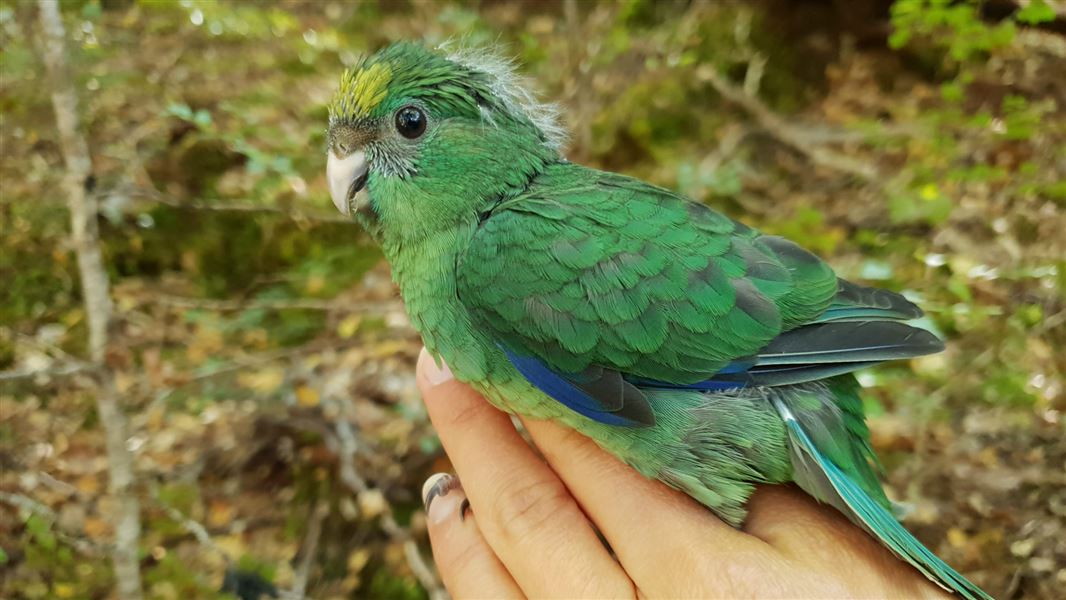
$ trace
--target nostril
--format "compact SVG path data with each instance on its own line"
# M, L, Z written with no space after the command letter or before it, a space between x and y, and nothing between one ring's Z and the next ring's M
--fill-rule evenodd
M350 200L360 191L365 187L368 177L368 173L364 172L351 183L347 193L347 199Z

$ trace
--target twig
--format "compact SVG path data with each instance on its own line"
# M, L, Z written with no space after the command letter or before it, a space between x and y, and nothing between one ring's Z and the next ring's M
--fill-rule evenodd
M754 53L749 62L742 89L744 93L750 97L757 97L767 61L766 57L760 53Z
M27 335L17 334L20 341L33 346L46 353L51 352L59 355L62 360L52 366L36 369L16 369L4 371L0 371L0 381L8 381L28 378L47 377L62 377L81 373L93 369L93 365L74 357L56 345L41 341Z
M37 476L44 484L53 489L62 493L79 498L84 498L84 494L74 486L64 481L58 479L45 471L38 471Z
M38 369L20 369L0 371L0 381L10 381L24 379L35 379L39 377L62 377L69 376L93 370L93 366L87 363L81 362L68 362L56 366Z
M878 175L876 167L823 147L824 144L835 140L865 139L867 136L853 132L831 132L793 125L777 114L759 100L758 95L767 62L766 56L751 47L750 38L753 13L746 9L739 12L734 25L734 38L740 49L739 55L747 64L744 80L741 88L733 85L712 67L702 67L697 74L707 80L723 98L739 106L753 117L763 131L780 142L807 157L817 164L856 176L868 182L875 181Z
M1033 331L1035 335L1041 335L1045 333L1056 329L1065 323L1066 323L1066 308L1045 318Z
M327 507L320 502L316 501L311 508L307 532L302 550L303 554L300 564L295 573L292 588L287 597L292 600L304 600L310 570L316 555L322 528L322 524L327 512Z
M341 312L381 314L402 309L402 304L398 301L368 302L353 302L347 303L334 300L306 299L280 300L218 300L166 295L146 297L140 300L140 304L155 304L178 308L187 308L218 311L234 311L255 309L276 310L313 310L331 312Z
M295 221L300 221L330 223L338 223L356 226L357 224L352 218L337 214L330 214L326 212L308 212L288 210L279 207L259 205L249 202L209 202L181 201L152 190L136 189L129 192L130 197L143 199L173 207L178 209L208 211L250 213L266 213L280 215Z
M396 522L391 506L387 502L380 517L380 527L393 541L402 544L406 560L413 573L432 600L444 600L448 597L432 568L424 559L409 531ZM339 473L341 481L358 495L366 493L370 488L355 468L354 456L359 448L350 423L344 416L344 411L338 411L339 415L334 424L334 435L327 437L325 442L336 452L340 464Z
M33 499L21 494L4 492L0 491L0 502L6 503L27 513L39 515L54 524L58 521L58 515L49 507ZM76 535L62 531L57 528L53 528L53 533L57 538L70 545L82 553L91 556L100 556L105 554L106 548L92 541Z
M56 513L49 507L29 497L19 494L0 491L0 500L27 512L37 514L51 520L55 520L57 517Z
M858 177L867 182L877 182L879 175L877 167L825 148L815 143L815 136L808 135L804 130L791 124L768 108L762 101L730 83L713 67L707 66L699 69L699 76L707 80L716 91L726 100L738 106L751 115L766 133L788 147L807 157L816 164Z
M410 533L407 529L400 526L395 520L390 507L381 517L382 530L386 533L395 541L402 543L406 562L429 596L430 600L446 600L448 596L439 582L433 568L427 564Z
M751 27L754 15L752 11L746 7L742 7L739 11L734 22L733 34L741 56L748 63L743 84L743 92L750 97L757 97L759 91L767 60L763 54L755 50L750 42L751 32Z
M200 545L213 551L222 556L228 568L233 563L233 558L222 548L215 543L208 532L205 526L193 519L187 516L177 509L171 506L160 497L157 490L153 490L152 497L169 518L179 524L188 532L193 535Z
M286 359L321 350L343 350L362 342L354 340L346 343L338 343L327 341L319 341L292 348L284 348L273 351L256 354L235 360L228 364L200 373L192 375L186 383L203 380L244 369L261 366L268 363Z
M42 351L49 352L56 354L61 358L65 359L72 362L79 362L76 357L68 353L56 344L41 340L25 334L16 334L20 341L35 347Z
M65 32L57 2L53 0L38 0L39 15L43 36L43 55L52 88L52 98L66 169L65 180L73 239L88 323L91 362L98 367L99 387L96 396L97 413L105 434L109 473L109 490L118 505L114 513L114 543L112 555L118 597L122 600L140 600L142 596L138 551L141 528L139 517L139 500L133 489L134 476L132 455L126 446L127 434L126 418L121 409L113 373L105 367L113 308L97 230L98 202L85 188L91 174L91 160L86 140L79 130L78 101L67 58Z
M328 350L339 351L361 343L359 340L351 340L345 343L335 343L327 340L313 342L293 348L284 348L236 359L229 363L203 372L179 375L174 378L180 382L175 385L164 388L158 391L149 406L145 410L145 414L150 413L178 389L184 386L205 381L220 376L282 360L290 359L311 352Z
M708 154L701 162L699 167L702 172L710 173L714 173L734 155L741 142L751 133L750 129L745 126L727 128L718 145L715 150Z

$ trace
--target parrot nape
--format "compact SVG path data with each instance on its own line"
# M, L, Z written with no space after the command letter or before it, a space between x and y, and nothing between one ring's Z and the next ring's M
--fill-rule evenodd
M944 349L936 336L905 323L923 314L914 304L894 292L864 287L838 278L825 262L787 239L763 234L676 193L639 180L570 163L560 153L565 136L552 106L539 103L521 84L509 62L477 50L440 51L408 42L386 47L345 72L329 111L327 178L333 202L342 213L353 215L381 245L410 315L429 352L501 410L537 418L551 418L577 430L643 474L685 492L735 527L743 523L746 502L757 484L793 483L821 502L830 504L938 585L972 600L991 598L933 554L899 524L880 483L854 371L881 362L929 354Z

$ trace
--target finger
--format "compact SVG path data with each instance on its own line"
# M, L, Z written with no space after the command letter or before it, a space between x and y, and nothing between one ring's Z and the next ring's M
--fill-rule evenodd
M843 556L889 554L872 537L854 525L840 512L828 504L822 504L795 486L760 486L749 501L749 511L744 530L762 539L789 557L812 563L831 563L838 560Z
M835 571L842 564L851 564L849 583L860 589L906 590L908 597L924 597L935 589L918 572L897 558L869 534L853 524L839 511L827 504L822 504L795 486L763 486L758 488L749 503L750 510L745 530L769 543L787 557L812 569Z
M653 595L681 595L694 591L671 587L700 579L695 576L664 581L661 573L706 573L710 564L725 569L746 558L757 557L759 565L775 559L773 550L757 539L738 531L716 517L713 513L684 494L643 476L600 448L588 438L572 430L548 421L525 420L526 427L537 446L608 541L625 569L642 590ZM722 593L739 592L726 577L719 577L712 584ZM714 591L703 588L704 594ZM666 586L656 588L656 582Z
M839 536L837 532L851 525L838 511L825 505L821 505L803 491L791 486L774 485L758 487L749 501L749 512L744 527L745 531L760 538L791 555L795 553L795 543L805 538L815 546L835 546Z
M431 357L424 350L419 363L417 379L431 419L446 450L462 481L478 520L478 525L486 540L526 595L540 597L633 597L632 582L602 544L585 516L560 480L529 448L514 429L508 417L491 406L469 387L450 379L450 374L438 368Z
M523 593L482 536L475 522L465 494L457 478L447 474L435 474L423 484L423 496L426 507L428 531L435 561L445 586L453 598L523 598Z

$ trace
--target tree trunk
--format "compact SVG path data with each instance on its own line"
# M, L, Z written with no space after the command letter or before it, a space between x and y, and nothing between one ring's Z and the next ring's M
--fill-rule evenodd
M113 374L105 362L113 309L98 236L96 198L85 188L91 174L91 161L86 141L79 131L77 97L67 59L65 33L57 2L53 0L38 0L43 37L43 56L51 82L52 99L66 168L65 184L71 221L72 238L76 253L83 298L88 321L90 356L98 381L96 400L98 416L105 432L109 471L109 491L117 505L112 518L114 529L113 561L118 597L124 600L142 599L138 551L140 532L139 501L134 488L133 457L127 446L127 422L120 406Z

